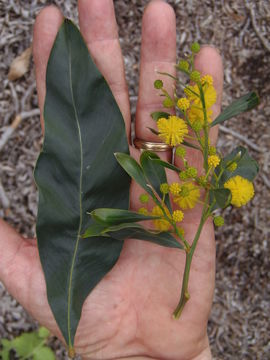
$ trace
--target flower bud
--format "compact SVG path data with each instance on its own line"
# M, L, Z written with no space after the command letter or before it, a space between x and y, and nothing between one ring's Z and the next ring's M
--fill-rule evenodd
M222 226L223 224L224 226L224 218L221 216L217 216L215 217L214 218L214 224L218 227Z
M200 50L200 46L198 42L195 42L191 44L191 51L194 53L198 53Z
M163 88L163 84L162 80L159 79L154 82L154 87L157 89L159 89Z

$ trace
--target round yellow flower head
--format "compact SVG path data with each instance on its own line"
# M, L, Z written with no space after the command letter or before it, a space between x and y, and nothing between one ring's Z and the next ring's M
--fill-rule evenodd
M174 107L174 101L170 98L165 98L163 102L163 106L166 108L170 108Z
M173 183L171 184L169 189L171 194L174 195L178 195L180 193L181 189L181 188L180 184L175 182L176 183Z
M213 146L210 145L208 150L208 154L211 155L215 155L216 153L216 148L217 147Z
M143 215L148 215L148 212L146 208L142 207L138 210L138 214L139 213Z
M178 68L183 71L187 72L189 68L189 64L188 62L184 60L180 60L178 64Z
M207 83L207 84L212 86L213 84L213 77L210 75L206 75L202 77L201 81L203 85L206 83Z
M158 131L159 133L159 137L167 144L173 146L175 146L183 142L184 138L184 136L188 134L188 128L184 120L176 116L169 116L169 118L168 119L164 118L160 118L157 122Z
M199 82L201 77L201 75L199 71L195 70L193 71L192 71L190 75L190 79L195 82Z
M219 156L215 155L212 155L208 156L208 164L209 166L214 168L219 165L220 161L220 160Z
M193 85L195 86L187 86L184 90L185 94L186 94L190 101L193 101L193 104L202 108L202 104L200 98L200 93L199 88L197 84ZM213 105L215 104L217 96L216 91L213 85L208 84L208 86L203 88L205 101L206 108L208 109Z
M164 231L168 231L171 226L171 225L164 217L164 215L160 207L159 206L155 206L152 210L152 216L160 216L161 218L162 219L157 219L153 221L154 225L157 230ZM165 209L165 211L169 218L170 214L168 210L169 209Z
M186 98L179 98L177 102L177 105L180 110L184 112L188 109L190 105L190 101Z
M166 183L162 183L160 186L160 190L162 194L168 194L169 192L169 185Z
M232 195L231 204L237 207L240 207L244 205L253 198L254 194L254 190L253 183L246 179L238 175L236 176L231 178L227 181L225 182L224 187L225 188L230 190Z
M186 149L181 147L177 147L175 153L176 156L182 158L184 158L186 155Z
M230 164L228 168L228 170L232 172L236 170L238 165L236 164L238 163L234 162Z
M180 222L182 221L184 217L184 213L180 210L175 210L172 215L173 220L176 222Z
M142 204L148 203L149 199L149 195L147 194L141 194L139 198L139 199Z
M200 197L200 191L198 187L195 184L191 183L186 183L182 188L180 194L175 196L173 200L177 205L183 209L190 209L194 208Z

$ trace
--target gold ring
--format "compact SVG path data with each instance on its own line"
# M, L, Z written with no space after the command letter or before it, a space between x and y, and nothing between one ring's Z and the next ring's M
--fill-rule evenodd
M155 142L144 141L144 140L137 138L135 138L133 142L135 147L139 149L149 150L151 151L158 152L162 152L167 151L172 149L173 148L169 145L165 143Z

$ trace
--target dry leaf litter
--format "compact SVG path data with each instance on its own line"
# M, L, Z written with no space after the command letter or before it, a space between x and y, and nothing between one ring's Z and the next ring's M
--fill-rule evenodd
M269 229L270 207L270 181L269 177L270 155L269 149L270 137L269 125L270 111L270 70L269 66L270 44L270 5L269 0L206 1L192 0L167 1L174 7L177 17L177 42L180 55L187 50L190 43L196 39L203 44L212 44L219 48L223 57L225 70L223 106L229 104L231 100L254 89L258 90L261 100L259 107L251 112L240 116L221 127L218 145L225 154L237 145L247 146L250 152L260 163L260 173L256 181L256 196L249 205L239 210L228 208L225 213L226 226L217 231L217 260L215 297L208 328L212 352L214 359L270 359L270 327L269 323L270 305ZM1 31L0 44L0 140L1 147L0 176L0 214L23 235L30 237L34 235L37 206L37 195L33 177L33 168L42 143L36 90L32 59L29 64L23 64L23 76L13 82L7 79L11 64L16 59L29 56L34 20L39 11L46 5L54 3L60 7L65 15L77 21L76 1L0 0L0 27ZM141 19L146 0L114 0L115 5L121 46L124 56L132 108L132 114L134 118L138 86L140 42L141 38ZM23 332L36 328L37 324L7 292L0 282L0 338L11 338ZM57 359L67 359L66 351L57 339L52 338L51 345L55 351Z

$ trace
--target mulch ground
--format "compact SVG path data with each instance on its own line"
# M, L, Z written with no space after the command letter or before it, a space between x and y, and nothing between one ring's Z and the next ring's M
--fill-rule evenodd
M174 0L169 2L174 8L177 15L177 40L179 55L187 50L190 43L196 39L203 44L212 44L219 48L223 57L225 70L224 105L228 104L231 100L254 89L258 91L261 101L258 108L229 122L230 128L222 127L218 144L221 151L225 153L237 145L245 145L260 164L261 171L255 182L256 195L250 204L240 209L228 208L225 212L226 225L216 233L217 249L216 289L212 312L209 322L209 335L214 359L270 359L270 329L269 320L270 308L269 255L270 181L269 177L270 155L269 151L270 135L269 127L270 107L270 69L269 65L270 45L270 8L268 0L247 1L249 0L227 1ZM7 77L9 66L12 60L31 45L34 19L41 8L50 3L55 3L61 8L66 16L77 20L76 1L14 0L0 0L0 139L16 115L23 113L24 119L0 153L0 184L3 188L0 198L0 214L22 234L29 237L34 235L37 201L37 195L32 173L34 165L42 143L41 134L37 112L37 100L33 64L25 76L14 82L9 81ZM114 0L121 44L125 60L126 71L134 116L138 84L141 20L143 8L149 1L121 0ZM25 331L35 328L36 324L0 284L0 338L11 338ZM55 338L50 341L59 359L67 359L66 351Z

